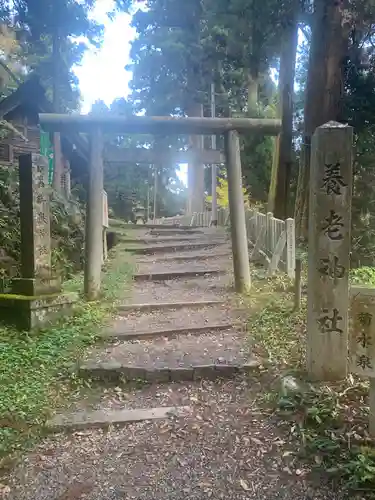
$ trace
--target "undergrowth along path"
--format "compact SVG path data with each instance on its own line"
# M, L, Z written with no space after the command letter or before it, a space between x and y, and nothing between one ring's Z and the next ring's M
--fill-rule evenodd
M51 414L67 399L74 388L70 385L75 376L70 370L71 365L79 360L87 346L94 343L114 310L116 301L132 278L133 270L128 261L122 257L118 258L112 254L112 260L107 264L103 278L103 295L100 302L88 303L83 300L78 300L73 317L64 317L56 324L37 332L20 332L7 327L0 327L0 469L5 466L14 452L22 451L34 443L45 431L44 424ZM83 291L83 277L80 276L65 283L66 291L79 292Z

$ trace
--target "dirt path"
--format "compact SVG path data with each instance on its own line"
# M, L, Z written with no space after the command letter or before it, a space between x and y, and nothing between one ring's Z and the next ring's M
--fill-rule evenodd
M218 242L217 248L190 251L198 259L189 261L189 252L181 250L140 257L139 270L147 274L180 266L181 256L184 269L213 268L218 265L228 271L223 275L207 275L173 280L135 282L130 298L114 320L103 346L90 351L82 362L80 373L97 378L98 382L80 394L67 411L67 418L72 415L83 419L82 430L50 436L19 465L11 478L8 498L12 500L105 500L128 499L140 500L267 499L339 499L343 497L309 478L295 459L295 449L288 442L288 436L269 412L260 407L258 400L266 373L259 368L251 353L250 345L244 324L244 312L236 306L232 290L230 247L221 231L210 229L193 237L203 242ZM115 427L106 425L106 420L124 410L135 410L129 413L134 421ZM183 416L154 417L165 407L184 410ZM140 409L154 411L154 416L145 420L135 412ZM102 420L99 429L92 428L93 415ZM144 231L140 231L140 238L148 238ZM212 301L207 306L201 301Z

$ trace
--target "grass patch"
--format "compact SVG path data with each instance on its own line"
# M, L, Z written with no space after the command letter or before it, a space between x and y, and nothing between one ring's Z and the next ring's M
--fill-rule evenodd
M304 376L306 341L306 299L302 300L301 311L293 311L293 296L291 292L291 283L287 278L281 277L260 280L255 277L250 306L251 314L248 324L251 340L254 345L253 350L260 356L269 360L275 376L296 372L301 379L300 390L282 390L279 383L264 387L263 403L268 406L272 403L273 409L289 431L291 440L297 443L297 456L305 461L307 471L327 474L337 484L360 496L354 498L375 498L375 455L374 440L368 435L368 382L350 375L346 381L334 384L330 383L310 384ZM366 270L353 277L356 283L363 283L363 273L368 280L368 274Z
M106 272L103 276L103 297L100 302L86 303L82 298L78 303L74 316L62 319L60 322L37 333L19 332L9 328L0 328L0 450L0 465L11 454L24 449L35 441L43 432L44 423L56 407L60 406L69 395L71 388L69 383L74 376L70 372L71 365L79 359L85 347L95 342L101 329L109 318L116 302L132 275L132 266L117 256L107 266ZM83 278L79 277L66 283L64 287L65 291L81 291L83 287Z

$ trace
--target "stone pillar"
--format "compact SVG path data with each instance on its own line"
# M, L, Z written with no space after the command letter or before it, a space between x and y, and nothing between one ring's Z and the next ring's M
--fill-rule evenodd
M237 131L230 131L225 136L225 149L227 170L230 218L233 260L234 269L235 287L237 292L245 292L250 290L251 283L247 236L245 213L245 208L243 198L241 163L239 137Z
M339 380L345 378L347 374L348 322L349 296L348 290L350 243L352 184L352 154L353 132L351 127L334 122L330 122L317 129L313 137L312 146L310 181L309 239L308 246L308 307L307 330L307 367L310 378L321 380Z
M21 241L21 272L22 278L13 280L12 292L19 295L34 296L60 292L59 280L51 276L51 246L50 223L50 200L48 184L48 158L35 154L20 155L19 165L20 209Z
M89 300L95 300L99 298L101 282L102 252L103 204L103 163L102 154L103 148L101 131L98 129L91 133L90 140L90 159L89 170L88 195L86 210L85 252L84 287L86 298Z

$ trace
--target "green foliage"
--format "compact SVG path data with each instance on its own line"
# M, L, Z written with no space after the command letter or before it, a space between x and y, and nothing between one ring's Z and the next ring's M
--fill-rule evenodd
M184 4L177 0L148 0L146 9L140 9L134 17L133 24L137 30L138 37L132 45L131 56L133 60L132 99L137 109L145 110L146 114L189 114L193 103L200 102L208 115L210 84L214 81L218 90L216 116L268 116L267 107L273 104L275 85L269 75L269 66L275 59L279 45L281 29L281 21L292 3L286 0L281 6L275 0L257 1L232 0L228 2L207 0L191 2ZM254 198L261 201L267 201L273 152L272 138L246 137L243 142L243 166L245 187ZM255 95L256 103L251 102Z
M292 311L291 295L288 291L291 283L287 277L279 276L259 281L255 275L253 282L251 297L251 308L254 313L249 317L248 328L254 347L262 358L266 358L274 363L285 365L291 362L297 368L303 365L304 356L305 311Z
M0 329L0 364L2 368L0 375L1 392L0 397L0 458L26 447L43 432L43 425L52 412L68 396L71 389L69 382L75 381L70 369L82 354L83 349L95 341L100 330L112 311L117 297L127 281L131 280L131 265L115 259L109 266L108 272L104 276L103 290L104 296L100 303L78 302L74 317L64 317L61 322L37 333L17 332L5 327ZM75 278L72 282L68 282L65 288L70 291L82 290L84 280Z
M368 267L364 266L356 269L352 269L350 272L350 280L352 284L368 285L372 287L375 286L375 267Z
M83 206L76 200L72 199L68 201L62 197L58 197L56 193L52 196L51 205L51 225L52 247L52 267L63 279L72 276L75 272L79 271L83 268L85 231L84 222L84 213Z

